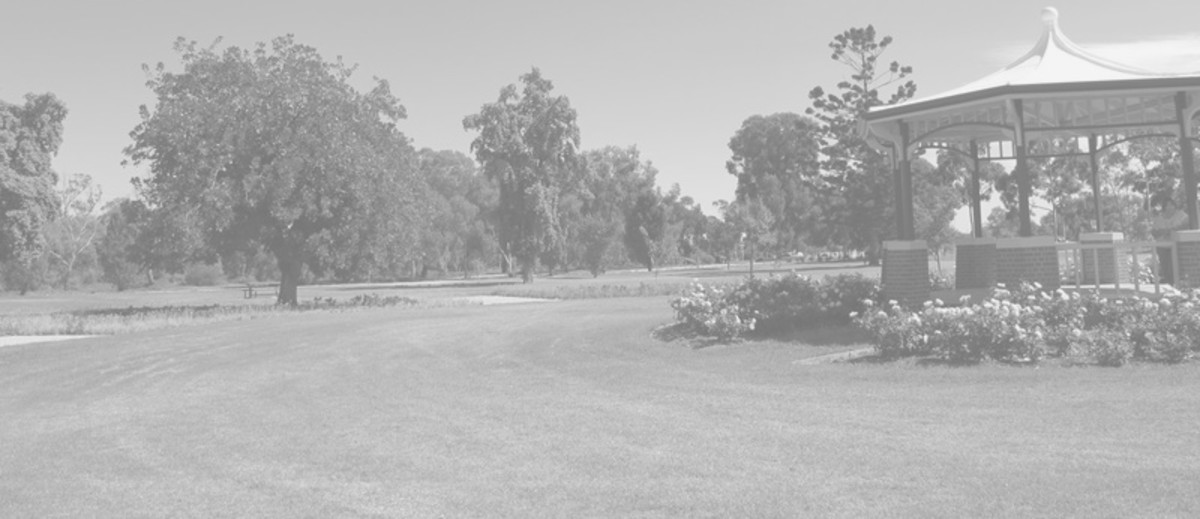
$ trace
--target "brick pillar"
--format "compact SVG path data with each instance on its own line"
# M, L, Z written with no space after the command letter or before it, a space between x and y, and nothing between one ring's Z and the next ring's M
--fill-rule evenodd
M1022 282L1038 282L1046 289L1054 289L1060 286L1057 250L1054 237L1046 236L1007 238L996 239L996 282L1005 284L1009 288L1016 288Z
M964 238L955 241L956 268L955 275L955 289L985 289L994 286L996 279L996 238Z
M929 280L928 250L925 240L897 240L883 242L882 290L885 298L898 300L904 304L920 304L929 300L931 291Z
M1085 249L1081 250L1082 259L1081 263L1082 271L1082 279L1084 284L1096 284L1097 270L1099 274L1099 284L1113 284L1119 279L1121 283L1131 283L1130 266L1121 261L1121 255L1114 249ZM1080 244L1110 244L1123 242L1123 233L1117 232L1100 232L1096 233L1082 233L1079 238Z
M1184 231L1175 231L1172 238L1175 243L1175 287L1180 288L1193 288L1200 287L1200 230L1186 230Z

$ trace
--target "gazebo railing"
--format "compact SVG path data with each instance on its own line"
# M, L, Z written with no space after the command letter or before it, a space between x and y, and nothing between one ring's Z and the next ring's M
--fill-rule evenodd
M1169 241L1146 241L1141 242L1091 243L1066 242L1056 244L1060 271L1063 275L1063 284L1073 284L1077 290L1085 287L1122 289L1123 285L1139 292L1152 285L1154 294L1162 294L1162 266L1171 265L1172 286L1179 271L1174 248L1176 243ZM1111 282L1105 282L1106 277L1111 278ZM1165 257L1161 252L1169 250ZM1090 277L1090 283L1084 279Z

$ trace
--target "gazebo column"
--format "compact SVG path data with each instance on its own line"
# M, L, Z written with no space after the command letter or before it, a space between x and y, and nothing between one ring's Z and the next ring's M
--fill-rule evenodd
M1176 92L1175 100L1176 114L1179 125L1179 143L1181 159L1181 171L1183 176L1186 206L1188 218L1188 230L1200 230L1200 217L1197 206L1197 181L1194 162L1192 135L1193 131L1190 118L1187 92Z
M896 199L897 240L883 241L882 291L885 297L910 305L922 303L930 298L927 243L915 238L909 129L907 123L900 121L899 125L901 141L892 154L896 159L894 166Z
M1187 92L1177 92L1175 99L1176 113L1179 124L1179 143L1181 159L1181 172L1183 176L1185 202L1188 219L1188 229L1174 232L1175 250L1175 283L1190 287L1200 287L1200 219L1197 207L1197 181L1194 161L1192 136L1193 130L1190 120Z
M970 154L972 158L972 168L969 189L971 212L973 221L971 238L961 238L956 241L956 253L955 288L960 290L969 289L986 289L994 286L996 279L996 239L983 237L981 197L980 162L977 142L973 139L970 143Z
M970 152L973 162L972 166L970 188L971 208L973 224L972 233L974 238L983 238L982 212L981 195L980 162L977 142L973 139L970 143Z
M1091 134L1088 138L1089 162L1095 214L1095 232L1099 233L1103 232L1103 225L1101 199L1101 192L1099 180L1099 171L1097 153L1097 138L1095 134Z
M1114 246L1113 248L1102 248L1082 249L1081 256L1082 281L1086 284L1100 284L1127 283L1131 281L1129 270L1121 265L1121 257ZM1088 155L1094 206L1095 232L1080 234L1079 239L1080 244L1092 244L1113 245L1124 241L1124 234L1120 232L1104 232L1101 199L1101 189L1099 180L1098 149L1098 140L1096 134L1089 134L1088 139Z
M1018 186L1019 237L997 239L995 263L996 267L996 282L1003 283L1011 288L1022 282L1036 282L1048 289L1056 288L1060 285L1057 249L1054 236L1032 237L1032 219L1030 205L1032 190L1032 181L1027 161L1027 140L1025 136L1022 99L1012 100L1010 107L1014 117L1014 151L1016 162L1014 171Z
M1026 140L1023 125L1023 104L1021 99L1012 100L1012 108L1015 117L1014 124L1015 142L1014 140L1015 164L1014 172L1018 186L1018 202L1019 236L1024 237L1032 236L1032 222L1030 206L1030 199L1032 191L1032 185L1026 155Z

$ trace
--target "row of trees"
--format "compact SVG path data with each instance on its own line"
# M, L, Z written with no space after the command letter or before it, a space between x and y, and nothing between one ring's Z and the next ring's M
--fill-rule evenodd
M597 275L614 265L640 264L649 268L706 253L709 220L691 198L656 187L656 170L631 147L580 151L579 132L571 103L535 68L463 121L464 128L477 134L470 157L455 151L416 150L396 126L406 111L381 79L365 93L351 85L352 66L324 60L316 51L285 36L251 49L203 47L181 39L175 44L183 69L146 68L156 105L143 108L126 154L130 163L148 166L149 174L134 181L138 197L97 207L100 192L87 176L75 176L60 184L48 161L59 145L65 108L53 96L30 97L24 107L3 105L6 157L2 168L4 225L0 256L11 279L5 285L25 290L43 282L65 287L102 277L122 289L195 264L220 264L230 278L279 278L281 303L295 303L301 279L379 280L428 275L430 271L480 272L494 265L530 280L539 269L586 268Z

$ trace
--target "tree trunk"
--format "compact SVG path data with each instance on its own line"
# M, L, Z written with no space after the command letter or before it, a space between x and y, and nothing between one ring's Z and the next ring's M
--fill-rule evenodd
M302 263L298 257L290 255L277 255L277 258L280 271L280 282L277 301L277 304L284 305L294 306L298 304L297 291L302 267Z

